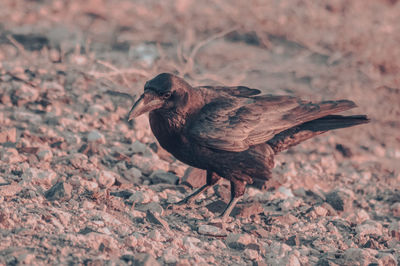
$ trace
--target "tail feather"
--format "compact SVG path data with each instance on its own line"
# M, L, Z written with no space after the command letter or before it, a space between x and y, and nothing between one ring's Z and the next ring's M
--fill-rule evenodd
M321 118L316 119L299 125L284 131L276 135L270 140L267 143L271 146L275 153L279 152L304 141L315 136L323 133L330 130L349 127L361 124L368 123L370 120L364 115L345 116L337 115L328 115Z

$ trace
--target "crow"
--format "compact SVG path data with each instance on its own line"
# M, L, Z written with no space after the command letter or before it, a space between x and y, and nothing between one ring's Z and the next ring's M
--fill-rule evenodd
M314 103L291 96L262 94L260 90L241 86L230 87L216 86L207 86L193 87L183 79L175 75L163 72L145 83L144 92L134 104L128 115L128 121L150 111L149 120L152 131L161 146L177 159L190 166L206 170L206 184L182 200L178 204L190 203L201 193L216 183L221 177L230 181L231 187L231 197L230 201L220 216L224 220L228 217L235 205L244 193L246 184L251 184L256 180L268 180L271 175L271 170L274 166L274 155L279 152L315 136L330 130L354 126L359 124L368 123L369 119L364 115L341 116L332 114L356 107L355 103L348 100L326 101Z

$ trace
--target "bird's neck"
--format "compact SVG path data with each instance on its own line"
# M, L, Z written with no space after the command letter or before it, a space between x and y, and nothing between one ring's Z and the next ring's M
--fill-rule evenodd
M172 130L176 131L180 131L184 127L186 123L188 118L199 110L204 104L203 99L197 90L194 89L190 91L186 91L184 94L180 95L180 100L177 106L168 110L156 110L158 116L162 117L162 119L166 121Z

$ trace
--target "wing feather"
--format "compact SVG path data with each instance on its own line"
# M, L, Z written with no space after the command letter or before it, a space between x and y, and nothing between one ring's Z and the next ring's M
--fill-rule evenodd
M217 98L205 105L191 121L187 127L187 135L201 145L211 148L216 149L235 152L239 152L247 149L251 146L265 142L271 139L277 134L294 126L334 113L346 110L356 106L353 102L345 100L337 101L321 102L317 104L303 101L298 98L289 96L264 95L248 97L243 95L252 91L242 90L245 92L240 96L234 96Z

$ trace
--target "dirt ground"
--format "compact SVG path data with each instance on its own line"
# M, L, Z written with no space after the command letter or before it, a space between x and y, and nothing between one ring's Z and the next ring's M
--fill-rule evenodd
M171 0L167 1L123 0L0 0L0 265L75 265L352 265L398 265L400 257L400 0L314 1L310 0L252 1L231 0L219 1ZM209 224L208 220L219 214L229 197L229 183L221 182L193 205L180 210L168 209L168 205L181 199L204 181L204 176L177 161L159 147L148 126L147 116L128 123L126 117L135 96L141 92L145 81L166 70L184 77L193 85L246 85L269 93L295 95L311 100L351 99L359 106L348 114L367 114L371 119L370 124L326 133L278 155L269 188L265 191L249 188L224 229L221 224Z

